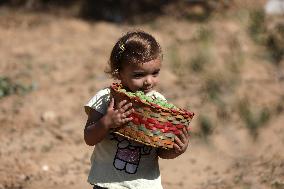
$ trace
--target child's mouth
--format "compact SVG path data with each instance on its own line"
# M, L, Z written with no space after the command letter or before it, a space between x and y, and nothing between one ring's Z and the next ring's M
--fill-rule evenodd
M141 90L145 93L146 93L150 92L152 89L152 87L148 88L145 88Z

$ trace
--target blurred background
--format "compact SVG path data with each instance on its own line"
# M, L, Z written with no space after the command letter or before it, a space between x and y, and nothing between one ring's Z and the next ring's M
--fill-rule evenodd
M158 89L172 104L194 111L196 115L191 124L192 128L190 146L186 153L173 160L161 160L160 165L164 189L229 189L284 189L284 60L284 0L278 0L142 0L138 1L124 0L0 0L0 189L63 189L92 188L86 181L90 166L90 158L93 148L86 145L83 139L83 129L87 117L82 107L98 90L111 84L113 80L104 73L111 49L117 39L129 30L138 28L150 33L161 43L164 56L160 85Z

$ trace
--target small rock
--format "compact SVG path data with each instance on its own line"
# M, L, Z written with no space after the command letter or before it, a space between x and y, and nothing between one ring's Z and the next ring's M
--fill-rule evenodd
M19 179L25 181L29 180L29 176L22 174L20 176L19 174Z
M41 116L41 120L45 122L54 122L55 121L57 116L56 115L53 111L48 111L44 112Z
M47 165L43 165L42 168L43 171L49 171L49 166Z

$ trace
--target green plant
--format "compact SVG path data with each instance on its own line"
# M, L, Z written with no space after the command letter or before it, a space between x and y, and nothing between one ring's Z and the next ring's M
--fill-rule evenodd
M199 123L201 135L206 138L209 135L213 133L213 125L210 119L209 118L209 117L202 115L199 118Z
M211 43L214 37L214 33L213 33L211 28L207 25L201 25L197 30L193 39L194 43L196 43L197 49L194 53L193 51L193 56L189 61L189 67L192 71L196 72L200 72L203 71L205 65L211 62Z
M219 96L221 92L221 90L222 82L220 78L216 76L214 76L206 78L204 86L204 89L207 95L208 99L215 101L218 101L219 100Z
M195 39L197 40L195 41L201 42L201 43L206 45L213 40L214 36L214 32L213 32L212 28L211 28L207 25L201 25L198 29L196 33Z
M191 70L195 71L196 72L201 72L204 68L205 65L211 61L208 60L210 60L209 56L203 52L203 53L201 52L199 53L194 57L190 60L190 66Z
M263 108L258 112L254 111L254 113L251 109L249 102L245 99L245 100L240 101L239 106L238 104L239 114L241 118L245 123L246 128L249 130L251 135L255 138L257 137L258 133L258 129L264 125L270 118L270 112L268 108Z
M13 82L10 78L6 77L1 77L0 75L0 99L7 96L14 94L25 94L35 89L35 85L31 85L27 86L22 84Z
M279 180L275 180L271 182L272 189L283 189L284 187L284 182Z
M230 105L229 105L224 102L220 100L218 104L217 105L217 115L219 120L220 118L220 121L225 121L229 120L231 116L230 111Z
M178 53L178 49L174 46L170 48L169 51L170 67L171 69L176 75L181 76L183 75L183 71L181 58L180 57Z
M249 33L251 37L255 42L262 43L265 41L264 37L265 37L264 35L266 31L265 20L265 13L263 9L257 9L250 12L249 17Z
M258 118L258 122L261 124L265 124L268 120L269 121L271 114L270 115L270 110L267 108L262 108L262 109L259 114Z
M229 49L230 50L227 58L226 59L228 60L228 64L224 64L229 67L229 70L233 73L239 73L239 70L240 66L244 61L244 53L240 42L238 38L234 36L231 36L228 43Z
M279 115L279 114L283 113L284 109L284 95L282 95L278 101L278 102L275 107L274 109L276 110L274 110L275 114Z
M280 63L284 56L284 21L283 23L279 23L274 26L273 28L268 31L268 36L266 42L266 46L272 58L273 62L277 65Z

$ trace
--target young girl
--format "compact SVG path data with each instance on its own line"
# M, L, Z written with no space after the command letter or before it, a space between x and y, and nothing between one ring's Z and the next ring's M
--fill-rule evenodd
M110 88L106 88L99 91L85 106L85 110L88 115L88 119L84 131L84 137L86 144L91 146L96 145L91 159L92 164L88 179L91 184L94 185L94 189L101 188L119 189L122 188L148 189L161 189L162 187L158 161L158 157L166 159L171 159L176 157L185 152L188 146L189 137L188 130L184 129L183 131L175 140L174 148L170 150L160 149L147 146L110 133L110 129L122 126L132 120L129 116L133 111L132 104L125 101L121 102L115 106L114 99L110 98ZM115 45L112 50L109 63L110 68L108 72L114 79L118 79L125 88L133 92L138 91L142 91L147 95L154 98L158 97L166 100L162 95L154 90L158 83L159 73L161 69L162 54L160 46L152 35L141 31L134 31L128 33L120 38Z

